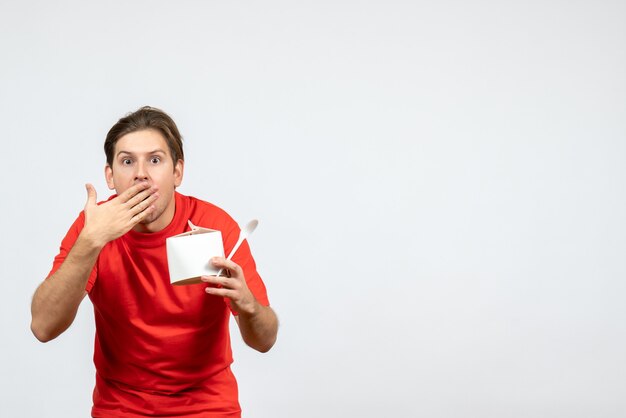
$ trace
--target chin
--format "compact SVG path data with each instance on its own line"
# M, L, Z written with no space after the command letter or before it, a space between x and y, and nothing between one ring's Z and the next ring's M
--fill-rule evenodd
M154 212L146 218L139 222L140 224L147 225L152 223L158 220L165 210L165 208L157 208L155 212Z
M157 220L160 214L153 214L139 222L139 224L147 225L152 223Z

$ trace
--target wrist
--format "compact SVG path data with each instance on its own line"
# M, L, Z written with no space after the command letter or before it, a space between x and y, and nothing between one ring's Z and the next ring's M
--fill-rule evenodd
M247 318L252 318L256 316L260 312L261 306L255 298L251 302L239 307L238 312L239 316L241 316Z
M79 235L77 239L77 244L80 240L81 247L82 245L86 250L100 252L106 243L106 241L96 236L98 235L93 233L86 228L84 228Z

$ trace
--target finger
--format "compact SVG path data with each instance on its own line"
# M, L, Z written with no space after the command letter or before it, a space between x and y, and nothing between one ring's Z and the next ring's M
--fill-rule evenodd
M123 194L119 196L121 200L122 204L127 202L137 194L143 190L147 189L151 186L150 185L147 181L141 181L141 182L133 186L126 190Z
M200 278L203 282L214 285L218 285L230 289L236 289L240 283L229 278L220 276L201 276Z
M142 201L132 207L129 212L130 212L131 216L134 216L142 212L147 209L157 200L159 196L158 193L154 193Z
M223 257L214 257L210 260L214 266L231 270L234 274L234 276L239 277L243 277L243 271L240 266L232 261L227 259Z
M231 300L237 297L236 291L232 290L223 288L207 287L206 289L205 287L205 292L212 295L224 297L231 299Z
M131 227L137 224L153 212L157 208L153 205L152 205L147 208L141 212L135 215L130 219L130 223Z
M89 183L85 185L87 193L87 200L86 207L88 206L92 206L96 205L97 201L97 194L95 189L93 185Z
M132 208L137 205L144 201L150 196L156 193L157 188L156 186L152 186L152 187L140 191L136 194L123 205L125 205L130 208Z

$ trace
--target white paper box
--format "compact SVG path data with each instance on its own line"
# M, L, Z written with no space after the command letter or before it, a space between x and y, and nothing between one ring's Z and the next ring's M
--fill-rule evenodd
M178 285L183 285L201 283L200 276L205 275L216 275L219 270L210 263L210 259L215 256L224 257L224 251L221 231L194 226L190 221L188 222L192 230L166 239L166 247L170 280L171 284Z

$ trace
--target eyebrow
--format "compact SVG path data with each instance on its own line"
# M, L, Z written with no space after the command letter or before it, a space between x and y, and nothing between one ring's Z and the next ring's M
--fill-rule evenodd
M155 150L145 153L150 155L159 153L164 154L165 154L165 151L161 149L155 149ZM117 155L115 156L119 156L122 154L134 155L134 153L129 151L121 150L117 153Z

